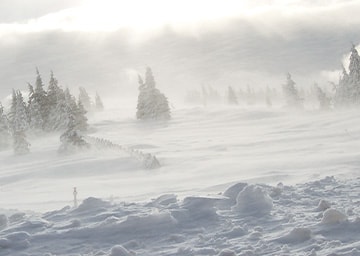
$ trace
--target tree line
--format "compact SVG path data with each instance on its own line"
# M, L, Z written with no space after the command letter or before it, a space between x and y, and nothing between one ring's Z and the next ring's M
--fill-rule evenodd
M49 85L46 89L38 69L36 69L36 78L34 86L28 82L28 101L24 100L23 93L19 90L13 89L11 100L10 109L6 112L0 102L0 149L8 148L12 146L15 154L24 154L29 152L30 148L30 144L27 140L27 133L38 134L47 133L56 131L63 132L60 137L62 143L58 151L63 152L77 146L86 146L85 142L80 134L88 129L88 120L85 114L89 111L100 110L104 107L100 97L97 93L94 104L85 89L80 86L80 93L78 99L70 93L68 88L63 89L58 83L58 81L55 77L51 71Z

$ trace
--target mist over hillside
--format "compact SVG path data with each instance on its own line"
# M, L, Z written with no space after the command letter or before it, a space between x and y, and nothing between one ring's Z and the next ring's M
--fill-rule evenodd
M263 14L250 17L229 17L220 19L208 20L187 26L180 26L170 23L147 29L140 32L130 28L122 27L109 31L69 31L58 28L54 29L37 30L32 32L10 31L6 22L3 26L3 39L0 43L0 55L2 60L0 64L1 78L0 98L6 97L11 88L25 89L28 82L33 82L35 67L39 68L46 82L51 70L55 72L61 85L74 90L83 85L90 91L99 91L106 97L125 97L137 95L137 74L142 73L146 66L151 66L157 76L158 87L166 91L170 98L177 96L186 89L207 85L223 88L242 85L259 86L279 86L284 83L286 72L292 72L299 86L308 86L316 81L328 87L328 80L337 81L337 73L332 71L341 70L341 62L350 49L352 43L360 42L360 37L357 32L356 19L350 22L343 13L351 8L355 10L359 9L358 4L351 2L342 5L337 9L315 7L300 13L271 10ZM31 19L27 25L38 22Z

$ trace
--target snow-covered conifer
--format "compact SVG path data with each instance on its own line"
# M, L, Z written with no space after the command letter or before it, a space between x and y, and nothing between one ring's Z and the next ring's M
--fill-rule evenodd
M139 92L137 108L137 114L136 112L137 119L144 120L148 119L155 120L165 120L170 119L170 110L168 101L165 95L160 92L155 86L156 85L154 77L150 68L147 68L146 73L145 80L145 84L139 75Z
M59 153L71 153L80 149L89 148L89 144L85 141L78 128L76 117L71 111L70 109L68 110L69 116L69 121L67 125L67 129L66 130L60 137L61 144L59 148Z
M86 114L87 112L83 105L81 101L79 100L76 107L73 109L76 123L77 124L77 128L78 130L83 132L87 130L88 126Z
M289 72L287 75L287 79L286 84L285 84L282 86L284 95L286 102L287 107L291 107L298 108L303 106L303 102L299 95L298 91L295 86L295 82L292 80L291 75Z
M26 135L25 133L28 128L28 126L26 108L21 91L17 91L16 94L16 110L14 118L13 131L12 130L13 141L14 153L17 154L24 154L29 152L31 150L29 149L30 145L26 139Z
M268 86L266 87L265 96L265 100L267 107L271 108L272 107L271 92L270 88Z
M314 88L316 92L317 97L319 101L319 106L321 110L328 110L330 107L331 102L331 98L327 96L325 92L319 87L317 83L315 83L314 86Z
M7 115L8 117L9 125L12 131L14 129L15 117L16 114L17 98L15 89L12 89L12 97L10 109Z
M84 89L86 88L80 87L79 90L80 91L78 100L82 103L84 108L88 111L91 111L92 106L91 99L86 90Z
M344 106L350 104L351 99L350 101L351 90L349 80L349 76L345 68L346 67L342 67L343 71L342 72L342 76L340 76L338 85L335 85L334 105L337 107Z
M34 130L42 130L44 126L44 121L41 107L40 102L36 97L36 95L33 86L30 84L28 84L29 92L29 97L27 110L29 127Z
M8 148L10 145L11 138L10 134L9 125L7 118L4 112L4 109L1 103L0 104L0 150L2 150Z
M97 111L101 111L105 108L104 107L103 103L98 93L96 91L95 102L95 107Z
M231 86L229 86L228 89L227 100L228 104L233 105L238 105L238 102L237 97L235 93L235 92Z

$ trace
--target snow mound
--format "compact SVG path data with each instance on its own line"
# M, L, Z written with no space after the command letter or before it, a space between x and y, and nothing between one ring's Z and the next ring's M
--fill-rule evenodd
M228 249L225 249L221 251L218 255L219 256L236 256L236 252L233 251Z
M273 202L269 195L258 186L252 185L247 185L238 195L236 201L236 205L232 207L232 210L242 215L247 216L254 216L258 217L266 215L270 213L273 207Z
M186 209L189 214L191 219L195 220L204 221L210 221L217 220L218 216L216 212L216 208L214 206L216 202L218 199L203 197L188 197L184 199L182 207L184 209Z
M120 245L116 245L112 247L110 252L109 256L133 256L137 254L134 253L129 251L122 246Z
M31 238L30 234L26 232L22 231L20 232L15 232L8 235L0 238L0 248L5 249L24 249L29 247L30 245L29 239Z
M337 210L333 209L329 208L331 209L328 209L324 212L323 217L321 221L321 224L336 224L341 223L347 221L347 216L341 212Z
M236 199L238 195L247 185L246 183L236 183L228 188L223 194L223 195L225 198L217 203L217 207L220 209L229 209L236 204Z
M225 237L229 239L231 239L243 236L247 234L249 232L244 228L239 226L235 226L237 227L233 227L230 231L220 233L219 236Z
M322 199L323 200L320 200L318 205L316 209L314 210L319 211L324 211L330 208L331 208L331 204L327 201Z
M293 243L291 244L301 243L311 239L312 233L310 229L306 228L295 228L292 230L286 235L276 240L282 243Z
M110 203L97 198L92 197L88 197L90 198L85 199L78 207L75 211L88 211L95 210L101 208L105 208L109 206L110 204Z
M152 205L156 207L165 207L170 205L173 204L177 203L177 196L173 194L164 194L166 195L162 195L152 201Z
M122 230L122 232L130 234L130 233L137 234L143 233L152 234L158 234L163 232L167 232L175 228L177 224L176 219L168 212L161 212L159 213L155 213L145 216L128 216L126 220L119 225L119 230Z
M6 215L2 214L0 214L0 230L2 230L8 227L9 221Z
M237 183L230 187L224 192L224 196L229 198L229 203L232 205L236 204L236 200L238 195L248 184L244 183Z

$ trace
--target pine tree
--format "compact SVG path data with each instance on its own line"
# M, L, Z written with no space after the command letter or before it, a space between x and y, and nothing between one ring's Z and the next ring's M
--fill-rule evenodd
M60 137L61 145L59 149L59 153L71 153L80 149L89 148L90 146L84 139L83 137L77 128L77 126L76 121L74 116L70 115L69 117L70 121L69 120L68 126L66 130Z
M295 82L292 80L291 75L289 72L287 75L287 79L286 84L283 85L283 92L285 97L286 103L287 106L290 107L298 108L303 106L302 100L299 96L298 92L295 86Z
M267 85L265 95L265 100L267 107L271 108L272 106L271 95L271 91L269 87Z
M48 123L50 130L57 131L61 131L66 129L69 122L68 107L66 99L65 92L59 87L56 94L56 104L55 108L51 110L49 117Z
M335 106L339 107L340 106L347 106L351 105L360 104L360 57L356 49L354 44L351 49L350 61L349 66L349 72L348 74L343 66L343 73L339 80L339 82L336 88L335 94L334 101Z
M32 128L39 129L44 129L49 114L48 109L48 104L46 92L43 87L44 87L41 77L41 76L38 69L36 69L36 73L37 75L35 83L35 88L32 88L32 86L29 86L31 97L31 101L30 99L28 110L29 108L30 115L29 119L32 120Z
M58 99L60 96L61 91L59 85L58 87L58 82L54 75L53 71L51 71L50 75L50 79L47 91L46 93L47 97L47 106L46 104L47 119L45 123L45 130L50 131L54 130L55 125L54 121L55 117L53 116L57 114L56 112L58 101Z
M14 144L13 142L14 152L16 154L25 154L29 152L30 151L29 146L30 148L30 144L27 142L25 133L28 128L27 116L26 111L26 107L24 102L23 97L20 91L16 91L16 110L14 118L13 130L12 132L13 138Z
M87 111L91 111L92 105L90 97L85 89L86 88L81 87L79 88L80 92L78 100L81 101L84 107Z
M40 103L36 98L36 95L33 86L30 84L28 84L29 92L29 97L27 110L28 120L29 125L31 129L36 130L42 130L44 126L44 122Z
M87 130L88 126L86 114L87 112L83 105L81 101L79 99L77 106L73 109L76 123L77 124L77 128L78 130L83 132Z
M326 110L330 109L331 100L330 97L328 97L324 91L319 87L317 83L315 83L314 86L315 91L320 104L320 109L322 110Z
M96 91L95 102L95 107L97 111L101 111L105 108L104 107L103 103L98 93Z
M10 145L11 138L10 133L10 129L8 121L6 116L4 113L4 109L1 103L0 104L0 150L7 149Z
M168 101L165 95L160 92L155 86L156 85L154 77L150 68L147 68L145 78L145 84L139 75L139 92L137 108L137 114L136 112L137 119L144 120L148 119L153 120L166 120L170 119L170 110Z
M16 114L17 98L15 89L12 89L12 98L11 103L10 110L8 114L8 118L9 124L11 130L14 130L15 116Z
M59 153L71 153L80 149L89 148L90 146L84 139L80 132L81 124L79 124L79 120L77 116L77 113L75 113L73 108L70 107L72 106L68 106L67 110L68 116L67 130L60 136L61 145L59 149Z
M349 69L349 75L350 91L351 95L350 96L350 100L354 103L359 104L360 102L360 57L357 50L356 49L354 44L351 50L350 60Z
M342 67L343 70L342 75L339 79L339 81L338 85L335 85L335 90L334 103L336 107L343 106L350 104L351 92L351 90L349 80L349 76L346 70L345 71L345 67Z
M228 95L227 100L228 104L233 105L238 105L238 102L235 92L231 86L229 86L228 89Z

